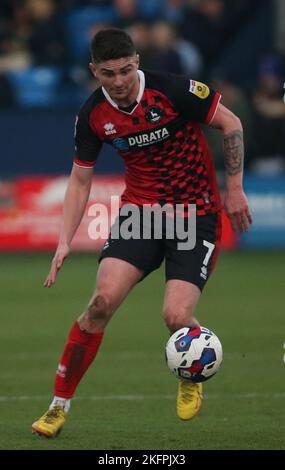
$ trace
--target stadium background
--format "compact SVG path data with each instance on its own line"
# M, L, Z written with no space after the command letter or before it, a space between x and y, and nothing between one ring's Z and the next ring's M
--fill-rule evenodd
M0 0L0 113L1 147L0 192L1 331L0 449L281 449L285 448L284 402L285 332L283 285L285 254L285 106L283 101L285 33L285 6L283 1L227 0ZM54 289L46 292L42 287L57 240L62 200L72 163L74 119L79 106L97 85L88 71L88 45L91 37L99 29L111 25L126 28L135 39L143 67L182 73L206 82L222 93L224 103L240 117L245 128L246 156L245 186L255 222L251 232L237 239L224 218L224 251L198 308L199 322L217 332L224 346L225 358L219 375L207 384L205 403L200 416L190 423L179 423L175 416L176 382L164 366L164 348L168 334L161 317L164 282L163 269L153 274L143 283L136 287L110 324L99 356L81 385L66 427L60 439L51 442L38 440L30 434L30 424L46 407L51 395L54 371L71 323L84 307L94 286L99 244L86 235L90 217L86 216L74 244L74 253L66 263ZM110 194L119 194L123 188L122 163L110 148L105 148L96 168L91 201L107 203ZM206 129L214 155L222 190L224 185L222 139L218 132Z

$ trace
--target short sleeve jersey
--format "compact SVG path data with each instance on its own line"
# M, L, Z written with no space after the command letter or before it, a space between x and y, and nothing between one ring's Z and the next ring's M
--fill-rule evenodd
M209 124L215 115L221 95L210 89L207 85L185 77L167 73L139 70L140 88L136 105L130 113L120 109L103 87L98 88L81 108L76 121L75 139L76 151L74 163L83 167L94 167L103 142L112 145L124 160L126 188L121 198L122 203L134 203L140 205L157 203L162 204L196 204L197 216L219 211L220 207L220 200L213 162L205 137L200 127L201 123Z

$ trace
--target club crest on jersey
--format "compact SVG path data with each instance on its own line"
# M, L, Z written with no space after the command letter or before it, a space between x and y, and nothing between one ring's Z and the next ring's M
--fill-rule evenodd
M189 91L190 92L197 96L201 99L205 99L209 96L210 92L210 91L207 85L203 84L203 83L192 80L190 80L190 84Z
M109 135L116 134L117 132L114 126L115 125L110 122L108 124L107 122L104 126L105 131L105 135Z
M145 116L145 117L148 122L155 123L159 122L162 118L164 113L162 109L160 107L156 106L149 106L146 111Z

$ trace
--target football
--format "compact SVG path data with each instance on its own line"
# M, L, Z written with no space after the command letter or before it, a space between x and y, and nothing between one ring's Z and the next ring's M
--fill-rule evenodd
M214 376L217 372L222 361L223 355L222 346L220 341L214 333L208 329L198 325L194 325L190 327L185 327L176 331L169 339L166 346L166 358L167 364L172 373L180 379L187 380L194 382L203 382Z

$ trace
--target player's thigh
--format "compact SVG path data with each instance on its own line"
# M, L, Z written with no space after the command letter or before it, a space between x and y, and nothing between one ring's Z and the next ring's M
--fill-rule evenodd
M112 230L102 250L99 260L101 262L106 259L111 258L123 260L143 272L143 278L155 270L159 268L163 260L165 249L163 241L155 238L144 238L142 233L143 223L142 219L140 222L142 224L140 230L141 232L138 238L128 237L126 239L121 231L121 225L127 217L119 216L116 220L115 224L119 224L119 237L114 238L112 235Z
M119 237L113 237L112 231L101 252L99 259L100 264L97 276L96 289L80 321L83 319L88 323L96 322L96 327L105 327L113 314L128 294L134 285L160 266L164 256L164 245L161 240L137 238L124 238L119 229ZM118 216L116 223L120 225L126 218Z
M170 331L173 332L180 328L190 325L194 321L194 311L201 295L200 289L195 285L187 281L176 279L172 279L167 281L165 290L163 312L164 319Z
M103 297L110 313L117 309L126 297L132 288L141 280L144 275L144 271L124 260L108 257L101 260L97 273L96 286L94 293L90 300L89 305L93 304L95 299L99 296Z
M190 249L179 249L178 243L181 241L176 239L166 241L165 268L166 277L167 281L173 279L184 281L193 284L202 292L208 279L214 268L219 253L221 233L220 215L214 214L209 216L197 217L196 224L196 242L194 248Z
M88 304L78 320L80 327L91 333L99 331L103 331L116 310L126 297L135 284L142 279L144 272L127 262L123 260L109 257L102 260L98 270L95 290Z
M143 270L124 260L111 257L107 257L102 259L99 266L97 274L96 287L93 298L99 293L106 293L113 308L117 308L125 298L133 287L143 278L144 274Z

